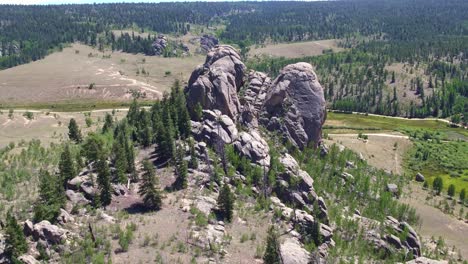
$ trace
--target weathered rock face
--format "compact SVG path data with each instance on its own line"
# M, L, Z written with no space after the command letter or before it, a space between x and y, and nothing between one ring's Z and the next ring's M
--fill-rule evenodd
M317 77L310 64L301 62L286 66L272 84L272 88L268 92L263 107L265 114L262 120L270 130L279 126L286 137L292 142L300 148L304 148L310 142L320 143L321 137L321 129L326 117L326 104L322 87L318 81ZM272 117L278 117L283 120L276 124L271 124L280 120L271 120Z
M200 46L203 52L207 53L208 52L217 45L218 45L219 42L217 38L213 36L207 35L203 35L200 39Z
M196 122L192 121L192 132L196 140L208 142L211 146L218 137L225 142L223 143L229 144L233 143L237 139L238 135L238 131L234 122L231 118L226 115L224 115L218 110L210 111L212 110L203 110L203 120L200 122Z
M237 93L243 84L243 78L246 67L242 62L239 55L233 47L226 45L221 45L216 47L207 54L205 64L197 67L192 74L189 81L187 89L188 99L187 104L192 114L196 106L199 102L203 109L219 110L224 114L236 120L241 108Z
M271 84L271 80L265 73L253 71L250 71L248 78L248 82L249 84L242 98L242 112L240 118L240 122L244 125L250 128L258 128L258 116L260 112L266 97L267 92Z
M235 150L243 156L251 160L252 162L257 164L257 165L269 167L270 165L270 161L269 148L268 144L260 135L257 131L253 130L249 132L240 132L238 139L235 143L234 141L234 146Z
M44 220L34 225L33 230L28 230L29 226L25 225L25 234L32 232L32 237L33 235L34 240L42 240L54 245L64 242L69 234L69 231L68 231L50 223L50 222Z
M302 247L300 242L297 239L293 238L288 238L281 244L280 249L280 253L284 264L305 264L309 263L309 260L310 256L309 252Z

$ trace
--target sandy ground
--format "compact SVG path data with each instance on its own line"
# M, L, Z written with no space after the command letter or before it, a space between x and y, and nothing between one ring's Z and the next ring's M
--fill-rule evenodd
M438 209L426 203L425 199L427 195L427 191L422 190L421 186L412 183L402 201L416 208L417 212L421 219L422 223L420 227L420 233L424 239L428 239L432 237L438 238L439 236L443 237L447 244L451 246L454 246L461 251L462 256L466 259L468 258L468 224L449 215L445 214Z
M402 161L404 153L412 146L411 142L408 137L399 133L371 134L367 132L368 140L359 139L357 134L329 134L330 140L325 141L329 143L338 143L358 153L361 153L366 161L372 166L383 169L400 175L403 171L402 166Z
M314 56L321 55L324 50L331 49L336 52L344 49L337 46L339 40L332 39L330 40L326 40L312 41L291 43L273 44L269 44L264 47L256 48L252 48L248 55L252 56L266 54L264 55L292 58L298 58L308 56Z
M159 98L163 92L168 90L176 78L182 81L187 80L195 67L204 62L204 56L199 55L180 58L164 58L153 56L136 55L118 52L101 52L88 46L74 43L71 47L66 48L61 52L53 53L42 60L0 71L0 104L51 102L64 101L85 101L91 99L97 100L118 101L132 99L131 90L138 91L145 94L147 98ZM140 72L144 69L149 75L137 74L138 69ZM95 84L93 89L88 89L91 83ZM110 58L103 58L103 55L110 55Z

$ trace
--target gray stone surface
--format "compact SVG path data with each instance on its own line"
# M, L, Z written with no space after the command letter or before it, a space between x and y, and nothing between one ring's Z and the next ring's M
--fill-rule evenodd
M321 129L326 117L326 103L324 97L323 89L319 82L317 77L310 64L301 62L289 65L282 69L279 76L273 81L271 89L268 91L263 108L265 110L266 120L270 120L270 117L275 116L282 118L281 129L284 134L293 143L302 149L311 142L319 143L321 139Z

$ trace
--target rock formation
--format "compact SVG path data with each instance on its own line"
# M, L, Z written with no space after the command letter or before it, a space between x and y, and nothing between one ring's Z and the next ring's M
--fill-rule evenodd
M203 109L208 109L212 110L216 109L235 120L241 108L237 93L244 82L244 73L246 68L240 59L239 55L233 47L226 45L221 45L216 47L208 53L205 64L197 67L193 72L189 80L187 91L187 104L192 114L199 103Z
M200 39L200 46L203 52L206 53L207 53L219 43L218 39L216 37L209 35L204 34Z
M155 55L157 55L159 56L163 54L165 49L167 46L167 39L164 35L160 34L155 40L152 44L153 50L154 48Z
M279 128L289 140L301 149L305 147L311 142L319 143L321 139L321 129L326 117L326 108L323 90L310 64L301 62L284 67L279 76L273 81L271 89L268 91L263 108L265 112L263 121L269 129L274 130Z

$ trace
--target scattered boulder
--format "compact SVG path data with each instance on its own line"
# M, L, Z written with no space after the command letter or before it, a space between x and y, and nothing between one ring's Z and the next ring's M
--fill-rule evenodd
M220 110L222 114L226 115L235 120L236 120L241 107L237 93L244 82L244 73L246 68L237 52L233 47L226 45L219 45L209 52L204 65L200 65L193 71L186 89L187 95L187 104L191 113L194 114L195 107L199 104L205 109L216 109Z
M212 146L216 139L221 139L224 143L229 144L233 143L237 139L238 135L238 131L234 122L231 118L226 115L224 115L218 110L210 111L212 110L203 110L203 118L202 122L198 122L192 121L192 132L194 136L197 141L206 141ZM205 150L206 148L206 143L202 149Z
M85 205L90 203L90 201L86 199L82 193L78 193L72 190L67 190L65 193L67 198L72 204L77 205Z
M49 221L44 220L34 225L34 230L33 228L32 235L33 237L36 241L40 239L49 242L49 243L54 245L62 243L67 239L67 236L70 232L50 223Z
M18 256L18 260L23 263L26 264L39 264L42 262L40 262L33 257L34 256L28 255L23 255L19 257Z
M418 172L416 175L415 180L419 182L423 182L425 181L425 177L420 173Z
M270 162L269 147L267 142L261 137L257 131L253 130L249 132L240 132L238 139L235 143L234 141L234 146L235 150L243 156L251 160L252 162L257 164L257 165L269 167L270 166Z
M390 192L394 194L397 194L398 192L398 187L397 185L392 183L388 183L386 187L386 189L389 193Z
M280 124L284 136L297 146L302 149L312 142L317 146L321 139L321 129L326 117L326 103L324 97L323 89L319 82L317 77L310 64L302 62L294 64L288 65L281 71L279 76L273 81L271 89L268 92L263 107L265 114L263 119L266 123L267 128L271 127L270 122L270 117L278 117L283 120Z
M120 184L111 184L113 191L114 195L119 196L123 196L127 195L128 191L128 189L124 184L118 183Z
M345 180L350 182L354 181L354 176L349 173L345 172L344 171L341 175L341 177Z
M206 215L208 216L211 212L214 207L216 207L217 203L216 199L213 198L208 196L200 196L198 197L197 197L194 204L196 208Z
M283 260L282 264L305 264L309 263L309 261L310 255L308 251L302 247L301 243L295 238L288 237L285 240L280 246L280 252L282 261Z
M200 39L200 46L203 52L206 53L207 53L219 43L218 39L215 37L211 35L206 35L205 33Z
M68 212L61 208L59 216L57 218L58 223L62 225L65 225L63 224L74 222L74 219Z

